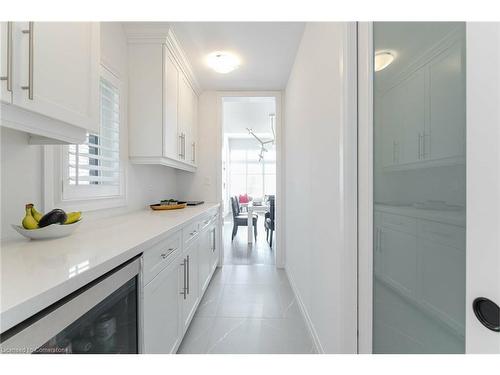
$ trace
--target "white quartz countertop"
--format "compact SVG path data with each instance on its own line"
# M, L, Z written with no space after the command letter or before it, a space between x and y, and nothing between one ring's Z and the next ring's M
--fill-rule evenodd
M147 209L113 217L87 222L83 221L79 228L69 237L51 240L33 241L22 239L3 242L0 249L1 272L0 299L0 332L3 332L38 312L142 252L154 243L171 233L179 229L185 224L213 208L218 207L219 203L205 203L198 206L189 207L180 210L154 211Z
M465 227L466 223L466 215L465 210L440 210L422 209L411 206L381 204L375 204L375 209L376 211L412 217L454 225Z

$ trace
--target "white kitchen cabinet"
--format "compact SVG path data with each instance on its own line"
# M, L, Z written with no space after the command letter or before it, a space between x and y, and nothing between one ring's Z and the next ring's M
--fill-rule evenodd
M429 67L429 104L429 139L426 143L426 154L433 160L447 159L465 155L465 133L466 127L465 73L462 42L457 42L433 60Z
M0 22L0 75L1 79L0 84L0 101L7 103L12 103L12 74L13 70L12 65L12 32L13 22Z
M154 244L144 251L143 258L143 280L144 284L142 324L143 328L143 352L148 353L174 353L178 348L189 326L218 263L218 245L217 234L220 229L217 210L211 210L198 217L184 224L181 230L171 234Z
M130 157L131 161L137 164L158 164L192 172L196 171L195 156L195 143L197 115L197 95L196 84L190 68L178 43L170 30L166 30L155 33L148 31L134 29L127 32L129 40L129 131Z
M379 233L380 239L379 251L380 253L380 277L386 282L407 296L414 296L416 289L416 280L417 246L416 235L394 230L386 226L382 225Z
M189 326L190 322L196 311L200 297L199 292L198 266L199 262L198 251L199 244L198 239L194 239L185 247L183 263L185 265L179 275L179 283L183 286L182 290L185 290L185 294L182 297L180 311L181 311L182 327L183 332L185 332Z
M402 113L400 109L402 105L401 98L398 91L393 89L385 93L382 97L381 114L380 118L382 123L382 159L384 167L389 167L398 164L400 157L400 141L402 129L401 125L402 121Z
M376 279L381 282L395 292L418 311L422 311L436 319L455 334L464 335L464 310L463 289L465 285L465 228L461 226L448 224L406 215L389 214L382 211L376 211L374 221L374 271Z
M465 152L465 103L464 56L464 35L452 34L442 41L442 45L436 48L429 55L424 52L416 70L413 65L407 72L401 73L378 88L381 92L380 114L376 115L382 129L382 166L390 170L400 170L463 163Z
M402 121L401 126L402 129L400 142L402 154L399 163L411 163L418 162L424 159L423 144L425 135L426 113L426 96L425 92L426 82L426 72L423 68L413 74L398 87L397 94L400 98L400 108Z
M144 288L144 312L143 327L145 340L144 341L144 352L149 354L164 353L175 353L179 345L182 338L181 315L181 297L179 293L182 287L179 283L179 276L183 271L183 266L179 264L179 256L165 268L148 284Z
M218 213L209 215L206 219L202 221L199 242L199 283L200 291L204 292L208 286L212 275L218 263L217 228Z
M164 87L164 95L163 93L165 113L163 128L163 156L173 159L178 159L180 151L178 126L179 88L179 70L171 53L165 44L163 48L164 74L165 80L163 87Z
M213 222L209 228L209 236L210 262L209 266L210 270L210 277L215 270L219 262L219 249L218 230L218 226L217 222L219 217L216 217Z
M201 291L204 291L207 287L210 280L211 250L211 244L210 237L211 235L207 227L200 232L199 247L199 287Z
M2 104L2 125L33 134L31 143L75 143L83 140L87 131L92 132L99 132L99 98L100 28L99 23L91 22L12 22L12 42L11 55L13 67L12 84L12 105Z
M194 165L196 165L196 146L197 124L197 116L198 98L187 79L183 75L179 75L179 109L178 116L179 122L178 131L181 141L181 148L180 153L182 160Z

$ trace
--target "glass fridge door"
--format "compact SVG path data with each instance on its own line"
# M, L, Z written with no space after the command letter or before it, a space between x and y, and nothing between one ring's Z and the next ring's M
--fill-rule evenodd
M118 354L123 353L127 354L138 353L137 300L137 286L138 282L137 276L131 279L109 296L90 310L69 326L53 337L35 351L34 354L67 354L71 353L108 354Z

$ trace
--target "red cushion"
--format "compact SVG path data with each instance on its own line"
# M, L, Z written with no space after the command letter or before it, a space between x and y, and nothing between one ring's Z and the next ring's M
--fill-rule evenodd
M249 203L249 198L247 194L243 194L245 195L239 195L239 202L242 203Z

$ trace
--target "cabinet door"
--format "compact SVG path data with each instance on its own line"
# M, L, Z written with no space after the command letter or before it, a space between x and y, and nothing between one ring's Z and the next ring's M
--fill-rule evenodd
M382 139L383 143L382 152L382 158L383 166L386 167L398 164L398 162L400 151L400 134L402 126L402 116L401 111L402 101L401 94L397 88L393 88L384 94L382 99L381 110Z
M210 237L210 232L207 228L200 234L199 245L199 288L202 293L208 285L209 281L210 267L211 260Z
M209 229L209 240L210 246L209 244L210 254L210 271L212 271L217 266L219 259L219 251L217 229L218 228L217 224L214 223Z
M465 311L463 307L465 303L465 297L463 291L465 287L465 251L448 245L427 239L422 238L419 242L419 251L420 255L419 266L419 279L420 298L423 305L427 309L461 334L464 334Z
M34 112L95 132L99 132L99 71L100 57L99 23L89 22L33 22L31 30L28 22L14 23L14 59L16 63L13 99L14 104Z
M144 349L145 353L174 353L180 342L182 331L179 304L181 300L180 292L182 287L178 282L179 269L182 273L182 266L179 265L180 261L176 259L153 279L144 289L144 320L143 324L144 332Z
M188 246L185 252L185 258L187 263L186 268L186 286L187 290L185 299L182 299L182 308L183 330L185 331L188 327L191 320L196 310L199 296L198 266L199 262L198 254L199 240L193 240Z
M159 157L163 152L163 131L162 127L163 115L163 107L162 96L164 87L162 79L164 66L162 61L163 49L160 44L148 43L143 44L135 43L128 46L129 67L128 106L129 140L129 154L133 157Z
M431 159L440 159L452 157L465 156L465 112L466 108L465 91L465 68L463 62L463 52L462 41L457 43L437 57L429 66L430 126L430 145L427 138L426 143L426 152L430 153Z
M416 289L416 282L417 252L416 235L393 230L383 226L379 232L380 238L379 252L380 252L379 260L381 264L381 278L401 293L408 297L414 297Z
M423 144L424 140L425 118L425 77L426 79L425 69L420 69L414 73L402 83L398 87L399 98L401 106L399 108L402 121L401 148L400 163L413 163L424 159Z
M180 138L181 136L179 155L180 160L189 162L188 150L189 148L189 132L191 121L191 89L189 84L186 78L181 74L179 74L179 78L178 117L178 131Z
M198 98L194 90L190 86L190 121L189 125L190 127L188 132L189 136L188 162L195 164L197 163L196 157L197 137L197 124Z
M12 61L12 41L12 22L0 22L0 75L1 79L0 84L0 101L7 103L12 103Z
M164 90L163 97L164 102L163 105L164 110L163 121L163 155L170 158L177 159L178 157L178 107L179 85L179 71L171 53L166 45L163 45L164 76L164 81L163 86Z

